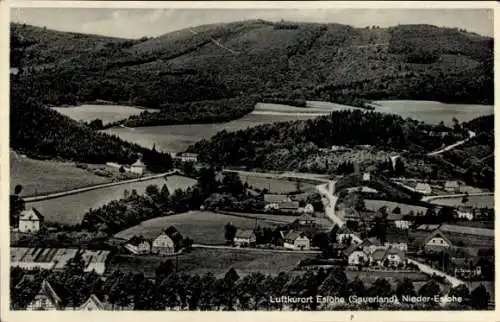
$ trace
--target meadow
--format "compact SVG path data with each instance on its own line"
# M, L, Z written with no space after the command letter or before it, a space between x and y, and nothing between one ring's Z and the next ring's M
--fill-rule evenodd
M155 270L161 262L170 259L173 263L178 265L178 271L182 273L195 274L204 274L210 272L219 277L223 276L230 268L234 268L240 276L256 272L275 275L293 270L300 260L314 258L316 254L285 253L265 252L257 250L247 249L211 249L195 248L188 252L177 256L162 257L156 256L138 256L118 255L113 258L110 263L107 270L108 274L118 269L123 272L132 272L137 273L142 272L147 277L154 277Z
M143 109L129 106L117 105L99 105L85 104L80 106L60 107L53 107L54 110L77 121L89 122L98 119L102 120L104 124L111 123L126 119L133 115L137 115L145 111ZM149 112L156 112L157 110L148 109Z
M147 186L152 184L157 185L160 189L165 183L172 193L175 189L184 189L195 184L196 180L181 176L171 176L166 179L160 178L138 182L129 183L121 185L103 188L66 196L58 198L41 201L27 203L26 208L34 207L41 212L47 222L58 223L72 225L80 223L85 213L91 208L97 208L103 206L111 201L123 198L124 191L136 189L139 194L143 194Z
M239 229L254 229L257 225L264 229L266 227L273 228L283 224L275 221L255 220L254 218L246 218L221 214L205 211L190 211L190 212L168 216L160 217L145 221L140 224L115 234L114 238L128 239L132 237L141 235L147 238L153 239L159 235L162 231L170 226L174 226L182 235L193 239L195 244L206 244L221 245L225 243L224 230L225 225L230 222Z
M409 117L410 118L432 124L437 124L442 121L447 125L453 125L452 119L455 118L461 122L466 122L471 120L480 116L493 114L494 110L492 105L455 104L448 104L432 101L400 100L381 100L372 102L376 112L386 113L399 115L405 118Z
M22 196L31 196L74 189L94 185L111 182L112 178L102 177L85 170L77 168L74 163L68 162L46 161L31 159L12 151L10 153L10 192L13 193L15 185L20 184L23 186Z

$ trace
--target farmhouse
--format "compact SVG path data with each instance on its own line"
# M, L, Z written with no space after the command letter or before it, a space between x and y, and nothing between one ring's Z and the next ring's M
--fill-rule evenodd
M428 250L436 250L438 251L452 247L453 245L452 241L443 232L439 230L436 230L426 237L422 243L423 247Z
M459 193L460 191L460 187L458 181L446 181L444 186L444 190L451 193Z
M19 218L19 232L26 233L36 232L40 230L44 220L44 218L41 214L35 207L31 209L22 211Z
M42 283L39 291L31 303L28 304L27 309L31 311L34 310L58 310L63 309L61 305L61 299L56 293L53 288L45 278Z
M277 210L280 208L280 204L284 202L288 202L292 200L286 195L274 194L266 194L264 195L265 209L272 209Z
M136 237L138 236L133 236L126 244L124 247L128 250L134 254L146 254L150 252L151 250L151 246L150 241L146 239L142 236Z
M456 215L458 219L462 219L470 221L474 219L473 209L472 209L469 207L459 207L456 212Z
M237 230L236 234L233 241L234 241L235 246L240 247L246 247L250 246L255 245L256 241L256 237L255 233L251 230Z
M133 173L135 173L141 175L144 173L145 167L145 166L141 159L138 159L135 163L131 165L129 171Z
M170 255L175 253L175 244L174 242L169 236L166 232L162 232L157 238L153 240L151 252L155 254L164 255Z
M310 241L308 237L303 233L296 231L290 231L285 235L284 242L284 246L286 249L301 250L309 250L310 248Z
M426 183L417 183L416 187L415 188L416 191L425 195L429 195L432 193L432 189L430 185Z
M384 263L387 261L390 267L391 266L396 267L401 264L405 264L406 262L406 255L404 251L397 249L393 248L389 248L386 252L384 256Z

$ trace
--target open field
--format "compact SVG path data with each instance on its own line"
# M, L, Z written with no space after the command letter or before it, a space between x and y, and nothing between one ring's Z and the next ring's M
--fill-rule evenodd
M268 124L276 122L280 122L311 119L318 116L312 113L281 113L261 114L257 111L248 114L239 119L228 122L207 124L190 124L128 128L114 127L103 132L116 135L124 140L132 142L145 147L150 148L155 144L157 149L166 152L183 152L191 145L202 139L207 139L214 135L218 132L223 130L230 131L236 131L263 124Z
M346 274L349 280L352 280L358 277L363 281L365 285L369 285L379 278L384 278L390 282L391 284L396 285L398 281L408 277L413 282L420 282L429 280L429 277L425 274L421 272L402 272L380 271L364 271L350 270L346 270Z
M10 154L10 180L11 184L10 191L13 192L16 184L21 184L23 188L22 196L30 196L79 188L94 185L111 182L112 178L98 176L90 172L76 167L74 163L67 162L45 161L31 159L11 151Z
M210 272L219 277L224 275L230 268L234 268L240 276L255 272L260 272L266 274L275 274L292 270L297 264L301 260L308 258L314 258L315 254L304 254L261 252L257 250L221 249L194 249L189 252L178 256L178 271L191 274L204 274ZM113 258L110 263L108 270L109 273L117 269L123 272L142 272L148 277L154 277L155 268L163 261L171 259L175 265L176 261L175 256L166 257L152 256L126 256L120 255Z
M405 118L409 117L421 121L432 124L437 124L442 121L447 125L453 125L452 119L456 118L461 122L466 122L480 116L493 114L493 106L489 105L454 104L448 104L432 101L398 100L382 100L372 102L376 112L396 114Z
M265 214L239 213L238 213L238 216L243 216L249 218L259 219L259 224L261 220L272 222L276 222L291 223L295 221L300 215L294 216L281 215ZM321 227L325 229L329 229L332 227L332 223L325 217L316 217L315 219L317 224Z
M387 212L390 213L398 206L401 210L401 214L407 214L412 211L416 214L421 213L425 214L427 208L419 206L412 205L401 203L382 200L377 200L365 199L365 205L368 210L376 211L385 205L387 208Z
M160 217L145 221L140 224L120 232L113 237L117 238L128 239L135 235L143 235L144 237L153 239L169 226L173 226L179 230L182 235L189 237L196 243L203 244L225 244L224 231L224 227L229 221L239 229L254 229L257 223L261 228L268 227L272 228L283 224L275 222L265 221L226 215L205 211L191 211L189 212L170 216Z
M161 178L131 183L83 192L78 194L65 196L58 198L41 201L27 203L26 208L35 207L44 215L47 222L54 222L72 225L80 223L85 213L91 208L98 208L108 203L113 200L123 199L124 191L136 189L139 194L143 194L147 186L152 184L156 185L160 188L165 183L171 192L179 188L184 189L195 184L196 180L185 177L179 176L172 176L167 179Z
M470 206L480 208L485 207L490 208L494 208L494 195L483 195L481 196L468 196L467 206ZM454 197L450 198L439 198L433 199L429 202L433 204L449 206L458 207L463 205L462 201L463 197Z
M53 107L53 109L60 113L73 119L79 121L89 122L98 119L102 120L104 124L110 123L126 119L133 115L137 115L145 111L144 109L129 106L115 105L101 105L85 104L80 106L68 107ZM157 112L158 110L147 109L148 112Z
M289 193L297 191L297 184L295 181L291 181L282 179L270 178L259 176L246 175L240 174L240 177L243 183L247 182L251 186L255 189L268 189L270 193ZM300 187L302 191L308 191L314 189L314 184L301 182Z

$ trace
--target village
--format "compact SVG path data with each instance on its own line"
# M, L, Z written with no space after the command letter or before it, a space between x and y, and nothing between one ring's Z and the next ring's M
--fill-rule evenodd
M369 173L361 173L357 170L352 174L329 179L317 179L318 186L308 193L320 198L320 207L305 202L294 194L274 193L249 187L248 192L261 199L263 207L252 214L235 212L217 208L209 210L220 216L231 216L225 225L221 224L217 234L224 235L225 244L212 245L193 240L182 234L182 226L169 225L151 239L137 234L126 240L115 240L103 249L88 249L85 245L76 248L11 247L11 266L31 270L36 268L57 271L63 270L68 262L77 256L84 260L84 271L93 272L105 278L121 268L115 259L121 257L141 261L141 258L176 259L192 249L217 249L221 251L235 249L250 252L302 253L316 256L315 260L301 261L300 270L316 270L322 268L341 267L344 271L365 272L400 278L413 273L423 273L455 286L476 281L492 281L494 276L494 232L492 228L494 217L493 203L488 202L493 196L487 193L469 193L470 188L458 181L446 181L430 183L397 179L388 180ZM11 229L19 234L35 234L44 228L44 216L35 207L21 212L18 226ZM48 281L44 280L38 294L28 308L34 310L58 307L57 295ZM80 309L103 309L106 305L93 294ZM252 229L234 224L230 220L238 216L253 218L256 222ZM259 222L274 219L288 218L272 228L259 226ZM448 205L431 202L459 197L459 202ZM181 155L177 161L193 163L197 155L190 155L182 159ZM130 169L142 168L139 159ZM300 187L300 179L295 178L296 185ZM487 228L478 227L475 223L484 224ZM293 176L285 173L282 178ZM141 170L131 170L139 174Z

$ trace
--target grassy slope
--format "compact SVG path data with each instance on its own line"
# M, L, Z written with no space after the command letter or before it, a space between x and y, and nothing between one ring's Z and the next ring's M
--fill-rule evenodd
M72 189L82 187L103 183L110 182L110 178L97 176L90 172L82 169L77 168L74 164L51 161L41 161L19 156L16 152L10 152L10 177L11 187L10 191L13 192L15 184L21 184L23 187L23 196L27 196Z
M182 214L157 218L145 221L138 225L125 230L115 235L114 237L128 239L135 235L142 235L147 238L155 238L164 229L172 225L178 229L182 234L193 239L195 243L206 244L225 244L224 231L224 227L229 221L239 229L251 229L255 228L256 220L253 219L222 215L209 212L195 211ZM277 224L268 222L259 221L258 223L262 228L267 227L276 227Z

